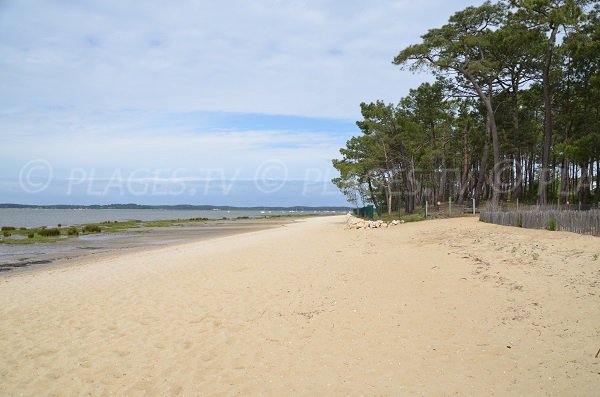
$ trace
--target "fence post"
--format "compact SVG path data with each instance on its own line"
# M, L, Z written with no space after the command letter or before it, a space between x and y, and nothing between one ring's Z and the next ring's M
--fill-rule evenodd
M451 217L452 213L452 200L450 196L449 198L449 214Z
M427 219L428 215L428 203L426 200L425 205L425 219Z
M474 216L476 213L475 198L472 198L472 210Z

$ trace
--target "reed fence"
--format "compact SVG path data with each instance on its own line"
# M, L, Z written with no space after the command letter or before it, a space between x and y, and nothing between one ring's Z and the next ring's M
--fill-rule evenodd
M527 228L534 229L541 229L561 231L567 231L596 236L600 236L600 209L578 210L555 208L534 207L515 210L516 209L504 210L500 209L494 210L482 210L480 214L480 221L501 225Z

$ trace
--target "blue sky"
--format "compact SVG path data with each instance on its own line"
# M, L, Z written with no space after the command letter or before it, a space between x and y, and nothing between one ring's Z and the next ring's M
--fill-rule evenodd
M336 174L330 163L346 140L358 132L354 124L360 117L359 102L381 99L393 103L429 77L400 70L390 62L402 48L416 42L430 28L441 26L453 12L482 1L326 1L262 0L252 1L142 1L0 0L0 157L0 202L93 204L119 202L254 205L344 205L346 200L327 183ZM184 194L182 189L160 190L168 184L187 187ZM215 183L235 188L213 190Z

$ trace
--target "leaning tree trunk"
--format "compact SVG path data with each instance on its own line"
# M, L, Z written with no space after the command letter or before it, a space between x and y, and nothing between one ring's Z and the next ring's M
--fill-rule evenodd
M475 78L469 72L464 72L465 75L471 83L476 91L479 97L484 104L486 109L488 128L492 138L492 145L494 165L493 169L492 194L492 208L496 208L499 203L501 184L501 169L498 134L494 111L492 104L492 85L491 81L489 82L488 93L485 93Z

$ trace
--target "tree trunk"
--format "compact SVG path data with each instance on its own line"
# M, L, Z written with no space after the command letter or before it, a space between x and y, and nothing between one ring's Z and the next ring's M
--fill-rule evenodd
M411 161L406 168L406 172L404 174L404 181L406 189L405 206L405 212L408 214L413 213L415 206L416 191L415 187L416 183L414 179L415 175L414 174L414 166Z
M569 160L566 154L563 158L561 168L560 192L560 204L564 204L568 201L569 183Z
M461 189L457 200L457 205L462 205L468 193L469 187L468 179L469 169L469 159L468 152L469 154L468 145L468 134L470 127L468 121L463 129L463 166L460 184Z
M476 205L479 206L480 199L482 192L483 186L485 181L487 169L487 164L489 152L489 145L487 140L483 148L481 159L481 163L479 171L478 178L475 190L475 197Z
M386 199L387 211L388 215L392 216L392 211L393 205L392 200L393 202L392 187L393 179L390 175L388 178L387 182L384 187Z
M439 184L438 195L437 200L442 202L446 201L447 170L446 165L445 148L442 148L441 167L440 183Z
M515 181L513 193L515 199L521 199L523 194L523 175L521 155L519 151L515 157Z
M600 200L600 160L596 160L596 199L599 200Z
M519 78L512 78L512 84L511 101L513 136L513 144L516 149L514 160L515 170L515 181L513 189L513 192L515 199L521 199L523 188L521 160L520 137L519 114L518 102L519 86Z
M589 169L588 161L584 161L581 166L581 179L579 187L579 201L582 206L587 206L590 192Z
M466 72L464 73L475 89L479 97L484 104L486 109L488 128L492 138L492 145L494 165L493 170L493 193L491 206L494 208L498 207L499 202L501 183L500 172L501 166L500 161L499 144L497 128L494 111L492 104L492 94L493 96L491 80L489 83L487 96L483 91L475 78L470 73Z
M377 212L378 214L380 211L379 206L377 202L376 198L372 184L371 179L368 175L367 178L367 180L370 198L374 205Z
M558 26L553 26L547 48L546 52L545 63L543 71L543 86L544 108L545 112L544 117L544 137L542 163L538 189L538 200L540 205L546 205L548 196L547 194L549 179L550 152L551 152L553 130L552 111L552 90L550 78L551 67Z

